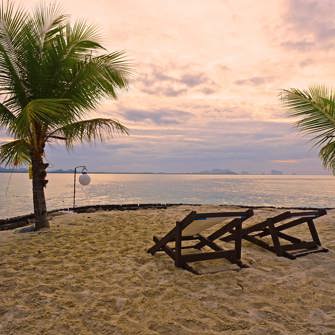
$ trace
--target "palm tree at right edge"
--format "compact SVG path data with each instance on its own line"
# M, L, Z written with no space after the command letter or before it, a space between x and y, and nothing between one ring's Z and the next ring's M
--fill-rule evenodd
M327 168L331 170L335 174L335 92L323 86L317 86L304 90L295 89L295 88L282 91L282 99L284 106L289 110L289 115L299 119L296 123L299 130L306 134L314 136L312 138L316 146L320 147L320 151L319 154L323 164Z

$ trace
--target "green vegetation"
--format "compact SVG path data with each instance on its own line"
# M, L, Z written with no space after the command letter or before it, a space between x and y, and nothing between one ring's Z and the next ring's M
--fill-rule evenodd
M312 140L317 147L320 147L320 157L325 167L335 172L335 92L323 86L315 86L317 87L312 87L307 90L291 89L282 91L282 101L289 111L289 115L298 119L296 126L304 133L313 136Z
M46 143L53 141L63 141L69 149L77 142L100 140L116 133L127 134L127 129L116 120L101 118L87 120L86 116L89 111L96 109L102 98L116 98L118 90L127 87L130 69L123 52L107 53L100 43L99 35L96 28L82 21L78 21L71 25L68 17L62 14L57 5L41 5L32 14L9 3L0 7L0 92L1 96L0 111L0 128L5 129L13 137L13 141L0 145L0 162L9 166L32 165L33 200L36 223L34 228L38 229L49 226L48 222L44 189L46 185L46 169L48 165L44 163Z

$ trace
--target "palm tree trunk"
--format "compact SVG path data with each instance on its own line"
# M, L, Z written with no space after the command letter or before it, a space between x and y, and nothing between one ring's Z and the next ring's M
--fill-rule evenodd
M46 175L46 168L49 164L44 164L43 159L43 152L33 152L32 155L32 180L33 196L33 200L35 220L35 230L38 230L42 228L48 228L49 224L47 216L47 212L44 188L46 186L47 180L45 179Z

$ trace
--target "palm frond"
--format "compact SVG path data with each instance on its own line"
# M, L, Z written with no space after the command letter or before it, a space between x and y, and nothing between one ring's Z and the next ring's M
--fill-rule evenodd
M0 164L4 164L7 166L14 166L25 165L29 163L30 163L30 149L28 143L21 139L19 139L0 145Z
M111 97L115 99L117 96L117 90L127 87L131 70L123 52L117 52L101 56L89 58L84 62L78 62L71 68L71 76L67 80L69 84L68 87L62 87L63 97L70 97L82 110L95 109L101 98Z
M33 17L33 23L36 30L36 34L40 41L40 46L42 50L45 44L49 41L64 28L66 24L67 16L61 13L62 10L58 3L52 3L48 5L42 4L36 8Z
M128 60L125 56L125 53L121 51L117 51L109 54L107 54L93 58L92 62L97 65L100 71L102 78L102 82L106 84L105 90L111 94L115 99L116 97L115 88L121 89L123 88L127 88L129 76L131 75L131 67Z
M14 126L16 119L15 115L7 108L4 104L0 103L0 129L1 127L6 128L10 128Z
M64 124L68 120L67 113L73 102L69 99L37 99L29 102L16 119L16 135L31 136L33 131L32 127L37 124L41 127L46 126L51 127L55 125Z
M331 169L335 174L335 141L333 141L335 137L335 92L323 86L314 86L307 90L291 89L282 91L282 99L284 106L288 109L290 117L291 116L298 119L296 123L297 126L303 133L311 135L316 147L317 146L321 146L319 154L323 164L327 168Z
M328 143L321 148L319 155L321 159L324 166L325 167L332 170L334 174L335 172L335 142L333 141L329 141Z
M297 127L304 133L314 135L313 139L317 145L324 143L327 139L333 135L335 131L335 94L323 86L316 86L307 90L291 89L282 91L282 100L285 106L288 110L290 116L299 119L296 123Z
M66 34L68 43L70 43L74 41L91 41L96 43L99 44L101 38L100 35L98 27L94 25L89 24L84 20L78 20L72 25L74 26L68 25L67 26Z
M24 71L21 62L21 55L18 51L22 45L24 40L22 37L22 27L27 27L27 22L29 22L29 14L23 9L14 7L12 3L8 2L7 5L1 6L0 11L0 74L1 72L0 83L6 85L0 85L0 89L6 93L15 93L18 102L22 107L27 101L29 93L24 80Z
M67 147L70 148L77 142L82 142L86 141L91 142L98 140L102 141L106 137L112 137L116 134L128 134L128 129L119 122L118 121L104 118L95 118L97 119L84 120L72 123L55 130L48 135L48 139L61 139L65 140Z

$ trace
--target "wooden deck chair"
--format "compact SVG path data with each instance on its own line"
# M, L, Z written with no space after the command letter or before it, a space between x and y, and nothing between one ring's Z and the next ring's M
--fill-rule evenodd
M322 247L314 222L314 219L327 214L326 210L320 209L321 210L303 211L295 212L287 211L276 216L269 218L262 222L258 223L246 228L242 229L242 238L257 245L273 252L278 256L283 256L292 259L312 253L321 252L326 252L329 250ZM312 241L304 241L294 236L287 234L286 230L301 224L307 224L311 235ZM229 236L222 238L223 241L227 241L234 240L235 231ZM268 236L272 238L272 245L261 239Z
M244 267L241 261L241 238L240 234L242 227L242 222L253 215L253 210L250 209L242 212L228 212L206 213L198 213L194 211L190 213L181 221L177 221L175 227L162 238L153 237L154 245L147 251L153 255L159 251L163 251L174 260L175 266L185 269L195 274L200 274L187 263L212 259L225 258L234 264ZM213 241L221 237L225 234L232 231L237 234L234 238L234 248L227 251ZM216 231L207 237L201 234L206 230L214 227L219 226ZM190 248L198 250L196 253L192 253L182 254L183 249L190 249ZM198 242L196 244L187 246L183 245L183 241L192 241L194 240ZM209 252L203 251L199 253L199 249L206 246L213 250ZM167 246L172 242L175 246Z

